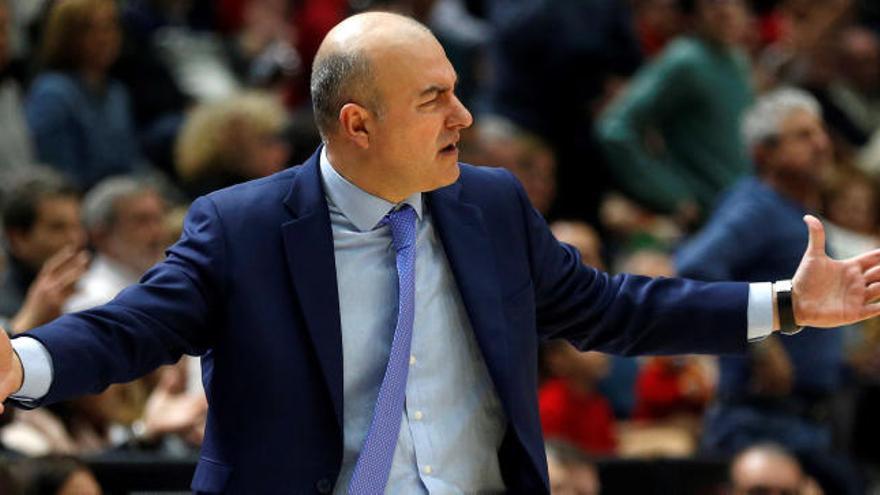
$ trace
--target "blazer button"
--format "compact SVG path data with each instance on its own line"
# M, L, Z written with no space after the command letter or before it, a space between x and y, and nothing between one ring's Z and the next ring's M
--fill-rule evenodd
M332 491L333 485L331 481L327 478L322 478L316 482L316 487L319 493L323 494L327 494Z

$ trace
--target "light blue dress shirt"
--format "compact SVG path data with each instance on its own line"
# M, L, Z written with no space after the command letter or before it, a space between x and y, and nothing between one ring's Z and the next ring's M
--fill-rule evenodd
M433 226L428 205L423 204L421 193L405 199L419 215L416 249L416 277L415 318L405 408L386 493L397 494L431 493L436 494L503 492L503 487L497 455L506 427L506 419L474 335L440 240ZM344 422L344 453L342 470L336 488L338 494L345 493L369 426L390 350L397 314L397 277L390 228L376 226L395 205L363 191L338 174L322 152L321 167L332 227L339 294L343 350Z

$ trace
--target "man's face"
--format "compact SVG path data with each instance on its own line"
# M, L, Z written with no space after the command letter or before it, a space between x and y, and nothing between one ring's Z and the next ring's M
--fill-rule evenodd
M118 201L115 206L116 220L114 224L102 239L97 242L99 250L124 264L140 275L160 260L166 247L163 226L165 210L164 200L154 191L146 191L141 194Z
M85 233L80 221L80 205L79 200L73 197L61 196L43 198L37 205L35 222L29 232L9 231L9 240L13 255L23 261L33 270L38 270L46 260L66 246L83 247L85 242Z
M697 13L698 21L703 31L719 43L730 46L738 45L743 43L748 28L749 14L745 4L740 0L699 0Z
M771 169L786 174L792 174L807 178L818 180L826 166L830 164L832 157L832 149L829 138L819 117L806 110L796 110L783 119L777 139L766 154L765 164Z
M380 115L370 136L370 151L396 191L405 197L415 192L426 192L451 184L458 178L458 148L459 132L472 124L472 116L455 95L456 74L439 43L431 37L422 36L404 45L394 45L375 53L372 62L375 71L376 85L382 102Z

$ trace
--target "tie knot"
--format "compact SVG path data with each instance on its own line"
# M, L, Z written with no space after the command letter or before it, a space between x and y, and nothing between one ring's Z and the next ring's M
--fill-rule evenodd
M415 244L416 236L416 223L417 215L414 209L408 204L404 204L399 208L390 212L386 217L386 221L390 227L392 235L392 242L396 251L406 248Z

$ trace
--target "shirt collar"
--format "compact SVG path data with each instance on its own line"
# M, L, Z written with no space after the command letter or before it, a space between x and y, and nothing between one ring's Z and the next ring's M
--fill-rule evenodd
M420 220L422 216L422 193L415 193L405 199L401 203L395 204L366 192L352 183L336 171L327 157L326 147L322 147L320 158L321 175L326 195L332 204L339 208L342 214L355 225L359 231L366 232L374 229L385 216L393 209L403 204L408 204L413 208Z

